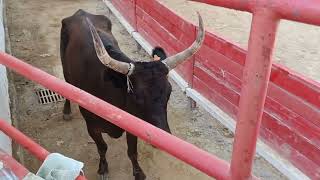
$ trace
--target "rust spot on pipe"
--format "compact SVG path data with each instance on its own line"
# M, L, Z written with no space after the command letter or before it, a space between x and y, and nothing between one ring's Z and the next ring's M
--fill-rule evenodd
M262 56L265 58L270 58L271 54L271 48L269 47L263 46L262 49Z
M147 140L150 144L152 138L150 133L146 132Z

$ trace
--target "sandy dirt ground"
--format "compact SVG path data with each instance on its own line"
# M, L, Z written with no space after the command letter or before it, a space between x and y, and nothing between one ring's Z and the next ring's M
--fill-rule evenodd
M59 43L61 19L72 14L80 8L87 10L93 13L106 14L113 22L113 32L121 48L129 57L146 60L150 57L142 50L138 50L135 42L126 31L112 15L107 12L102 2L95 0L90 1L80 0L58 0L54 1L36 0L9 0L7 4L7 18L13 55L51 74L63 79L59 55ZM64 122L62 118L62 112L63 102L45 105L39 105L35 92L40 86L18 75L13 75L11 81L14 85L16 90L14 120L19 124L19 129L51 152L58 152L85 163L84 171L88 179L97 179L98 155L95 144L88 135L84 121L81 116L76 105L73 105L73 121ZM187 98L180 90L177 85L172 82L173 90L168 107L168 119L173 134L230 162L233 139L233 135L201 108L190 110ZM149 180L203 180L212 179L204 174L139 140L139 161ZM126 154L126 145L124 136L118 140L111 139L105 135L109 148L107 155L111 180L126 180L133 179L132 174L131 164ZM282 175L261 157L257 156L255 160L254 174L263 179L287 179ZM17 157L24 157L19 160L34 173L41 164L26 152L17 152ZM180 3L170 3L174 7L181 7ZM194 13L184 12L190 15Z
M319 82L320 82L320 75L319 71L320 67L320 27L316 26L293 22L285 20L282 20L280 23L275 46L274 57L275 62L287 66L288 68ZM192 2L188 2L185 0L160 0L165 5L176 12L183 17L196 23L197 19L196 15L196 11L199 11L205 20L205 24L208 30L223 38L235 43L246 49L247 47L250 32L251 20L252 16L248 13L219 7L212 6L205 4Z

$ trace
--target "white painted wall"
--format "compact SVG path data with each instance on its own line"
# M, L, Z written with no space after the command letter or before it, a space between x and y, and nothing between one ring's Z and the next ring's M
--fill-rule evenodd
M2 65L0 65L0 118L3 119L11 124L10 112L9 101L8 84L7 73L6 68ZM0 51L5 51L5 34L3 20L3 14L4 10L3 3L4 0L0 0ZM12 152L11 140L5 135L1 132L0 133L0 147L8 153L11 154Z

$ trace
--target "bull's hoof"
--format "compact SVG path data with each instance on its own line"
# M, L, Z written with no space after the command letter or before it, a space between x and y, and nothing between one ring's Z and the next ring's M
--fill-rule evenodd
M133 175L135 176L135 180L145 180L146 178L146 177L143 171L136 171L138 172L134 172Z
M108 171L109 173L108 166L108 162L107 164L106 160L100 160L99 167L98 171L97 172L100 180L108 180Z
M72 119L71 114L63 114L63 119L66 121L70 121Z
M142 173L143 174L138 174L135 176L135 180L145 180L146 178L146 176Z
M109 178L108 179L108 174L106 173L102 174L98 174L99 178L99 180L108 180Z

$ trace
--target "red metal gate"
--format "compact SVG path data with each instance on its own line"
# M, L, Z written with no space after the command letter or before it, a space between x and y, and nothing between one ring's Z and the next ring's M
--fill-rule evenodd
M255 154L256 143L260 127L262 115L266 97L267 89L271 71L273 49L276 33L280 19L286 19L311 24L320 26L320 1L316 0L303 1L299 0L257 0L253 1L233 0L194 0L192 1L202 2L207 4L229 8L249 12L253 14L248 50L245 66L242 79L242 86L240 98L237 124L236 129L230 172L232 179L247 179L251 175L253 159Z
M0 130L3 132L13 140L24 148L39 160L43 162L49 154L49 152L45 149L36 143L18 130L13 127L5 121L4 120L0 118ZM14 171L15 175L20 179L22 179L28 174L28 170L16 161L9 155L2 152L0 147L0 160L3 160L5 166ZM84 180L87 179L83 176L78 176L77 180Z
M261 124L259 130L261 140L281 155L308 176L312 178L320 178L320 128L319 124L320 116L320 103L319 99L320 93L320 83L305 77L279 64L273 64L269 83L267 96L265 100ZM250 64L250 58L257 58L247 54L261 48L263 42L255 42L259 46L249 48L249 52L226 40L216 35L212 32L206 32L205 41L198 53L183 65L178 66L177 71L189 85L186 91L199 102L194 92L199 93L224 111L237 122L239 118L240 104L241 91L242 85L248 82L243 77L243 73L252 71L243 66ZM106 0L106 4L112 9L117 9L121 14L133 27L135 34L139 34L153 46L159 45L166 48L170 55L176 53L192 42L196 33L197 27L171 10L162 1L152 0L110 0L114 7ZM269 26L278 22L280 18L287 18L294 15L293 20L316 24L318 20L314 18L313 22L309 22L312 17L316 18L319 11L318 2L314 1L303 2L289 1L271 1L265 2L261 0L255 1L214 1L204 1L206 3L216 3L216 5L243 10L247 10L256 14L253 21L250 42L257 40L255 33L260 33L261 29L268 30ZM271 49L265 46L263 51L265 56L271 56ZM128 2L132 4L126 8L131 8L130 12L122 9ZM271 41L270 36L264 42ZM281 162L277 166L286 165ZM135 12L135 17L132 17L132 12ZM277 12L287 8L287 9L279 13ZM274 158L272 162L279 161ZM301 12L303 8L307 12ZM230 123L228 118L226 124ZM136 41L141 41L138 37ZM131 28L127 29L131 32Z

